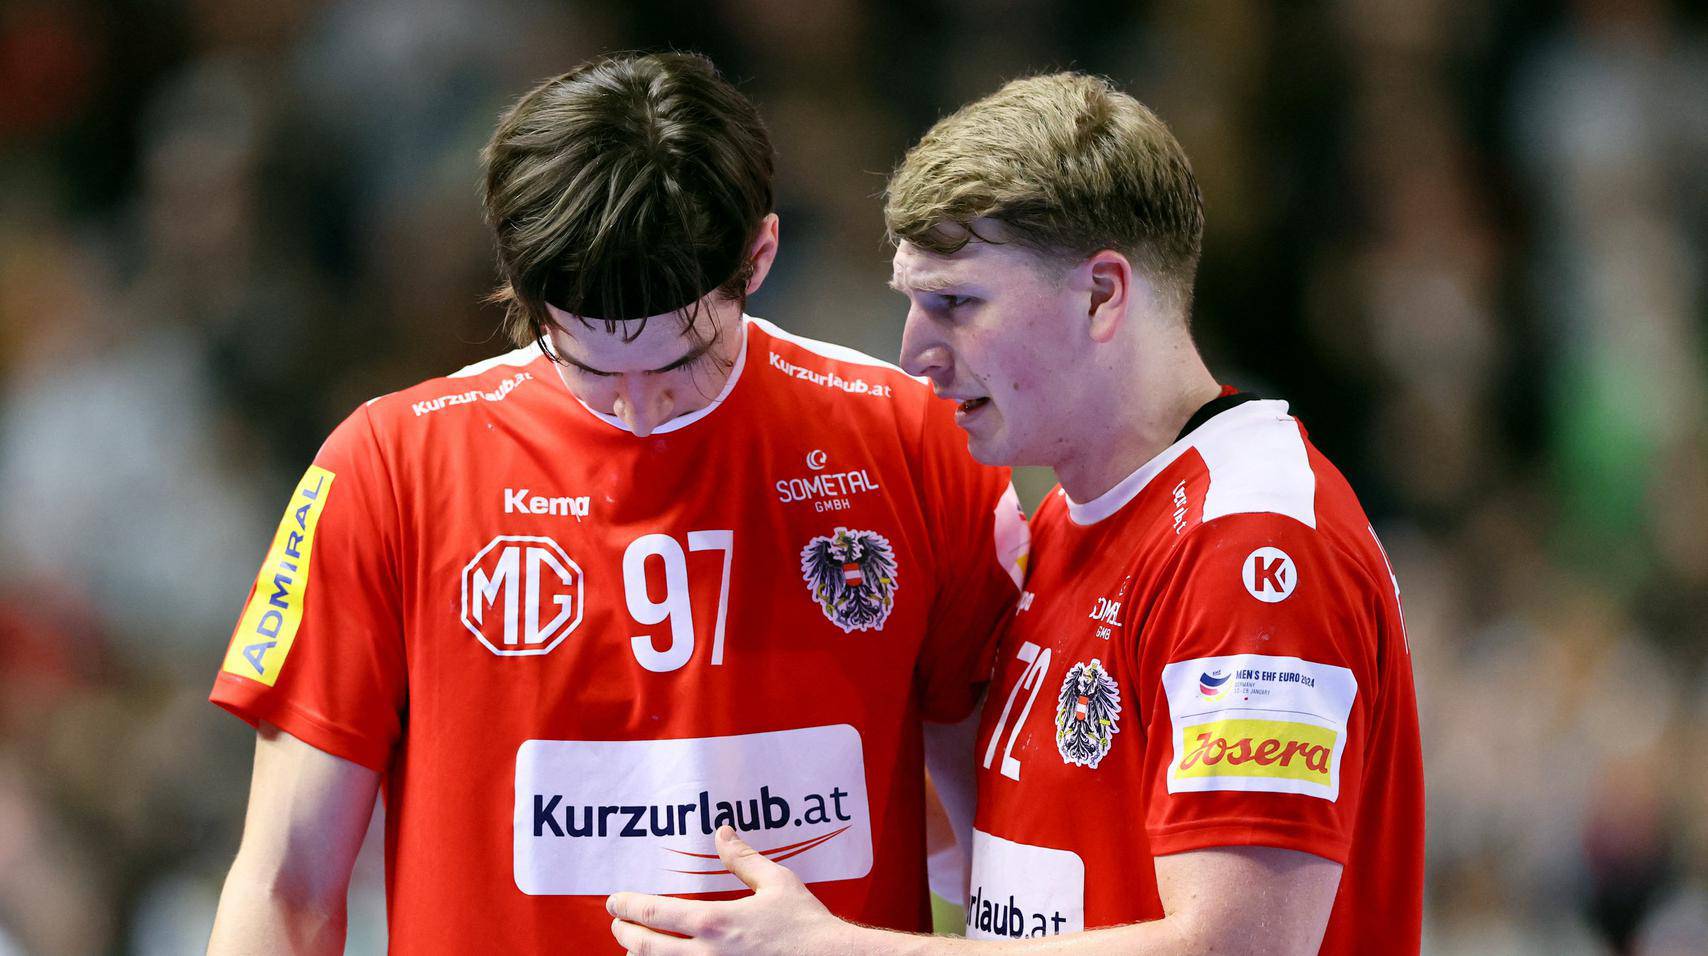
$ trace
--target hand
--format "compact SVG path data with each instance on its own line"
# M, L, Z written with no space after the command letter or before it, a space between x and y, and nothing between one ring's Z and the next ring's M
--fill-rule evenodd
M753 896L731 901L696 901L632 893L616 893L607 898L607 910L613 917L612 934L630 953L642 956L717 956L721 954L790 955L805 952L831 954L859 952L863 930L833 916L789 869L762 856L726 825L719 828L714 839L723 864L754 891ZM681 939L665 935L662 931L688 937Z

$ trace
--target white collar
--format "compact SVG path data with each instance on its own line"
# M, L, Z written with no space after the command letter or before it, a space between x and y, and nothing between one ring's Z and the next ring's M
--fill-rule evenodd
M1081 526L1094 524L1111 516L1137 497L1154 477L1195 444L1216 433L1252 418L1287 414L1288 404L1280 400L1255 400L1244 402L1213 416L1155 456L1102 494L1085 503L1075 502L1062 488L1061 493L1066 503L1070 520Z
M749 328L753 321L752 317L743 313L740 324L742 343L734 362L731 373L717 396L706 406L673 418L652 429L651 435L666 434L688 426L705 417L721 405L732 392L745 367L749 338ZM625 432L633 434L632 428L618 417L595 409L588 405L565 386L565 390L591 414L602 421ZM551 343L546 340L548 349Z

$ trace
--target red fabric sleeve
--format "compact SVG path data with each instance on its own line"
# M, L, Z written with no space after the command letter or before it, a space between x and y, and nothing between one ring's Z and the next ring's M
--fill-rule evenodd
M1344 863L1348 855L1366 759L1381 599L1356 559L1334 548L1321 533L1291 518L1270 514L1229 515L1195 528L1179 546L1148 610L1134 672L1140 676L1147 763L1146 825L1155 856L1226 845L1263 845L1304 851Z
M406 669L399 608L397 511L387 470L365 405L334 430L294 492L232 637L209 699L253 725L265 720L321 750L384 773L400 733L406 700Z
M934 722L954 723L970 714L990 677L999 628L1011 612L1018 597L1021 570L1029 539L1025 522L1011 484L1009 469L982 466L969 455L965 435L953 422L953 405L933 398L926 409L920 453L927 524L933 536L938 590L931 608L918 671L923 717Z

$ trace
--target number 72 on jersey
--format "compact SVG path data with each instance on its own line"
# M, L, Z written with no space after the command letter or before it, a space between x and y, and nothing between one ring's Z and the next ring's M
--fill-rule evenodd
M1020 780L1021 762L1012 756L1013 748L1042 687L1051 662L1052 651L1029 641L1022 644L1016 654L1017 658L1027 665L1012 687L983 754L982 765L988 770L992 765L1005 730L1009 728L999 773L1016 781ZM1026 701L1010 730L1008 722L1017 699L1023 691L1027 692Z

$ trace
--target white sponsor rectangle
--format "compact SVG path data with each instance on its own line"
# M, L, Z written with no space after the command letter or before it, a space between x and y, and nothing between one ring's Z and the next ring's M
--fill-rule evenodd
M966 937L977 939L1027 938L1083 931L1085 870L1081 857L1070 851L1014 842L975 829L972 842L973 859L966 914Z
M1302 794L1337 801L1349 716L1357 691L1357 680L1350 669L1291 657L1245 654L1194 659L1169 663L1161 672L1172 724L1174 752L1167 779L1168 793L1230 790Z
M720 824L729 823L767 857L787 864L806 883L865 877L872 865L871 827L860 734L850 725L834 725L735 736L639 741L527 740L518 748L515 781L513 872L518 889L531 895L602 895L618 891L677 894L741 889L745 886L717 858L713 835Z

